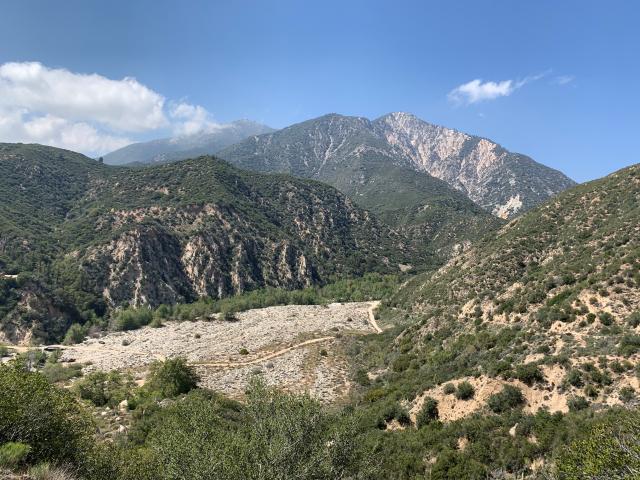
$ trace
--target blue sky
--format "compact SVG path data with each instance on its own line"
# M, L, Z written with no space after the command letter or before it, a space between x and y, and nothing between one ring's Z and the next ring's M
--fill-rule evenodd
M172 1L4 0L0 4L0 141L39 139L96 154L129 141L183 133L240 118L258 120L276 128L331 112L374 118L391 111L409 111L430 122L483 136L563 171L581 182L640 161L637 144L640 122L640 5L626 1L376 1Z

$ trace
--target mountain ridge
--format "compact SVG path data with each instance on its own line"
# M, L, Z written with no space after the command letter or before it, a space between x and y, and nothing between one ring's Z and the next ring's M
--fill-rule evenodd
M217 298L267 286L294 289L325 283L335 276L356 276L369 271L395 271L410 258L418 262L423 253L415 251L383 224L332 187L313 181L282 175L267 175L240 170L217 158L206 157L142 168L107 166L75 153L43 146L0 144L0 195L9 200L0 207L0 294L2 301L0 324L8 339L23 338L31 333L42 338L58 338L73 321L80 322L124 305L156 305L192 301L203 296Z
M246 119L242 119L227 124L217 125L212 129L192 134L134 143L109 153L102 157L105 163L112 165L141 164L150 164L177 161L204 155L213 155L223 148L251 136L274 131L271 127Z

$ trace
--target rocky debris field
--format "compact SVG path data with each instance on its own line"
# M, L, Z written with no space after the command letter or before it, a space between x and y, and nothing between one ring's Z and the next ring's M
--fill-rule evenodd
M251 310L236 314L237 321L212 320L189 322L166 322L162 328L145 327L141 329L127 332L112 332L102 337L89 339L80 344L64 348L62 362L78 362L86 364L85 371L100 370L126 370L134 372L138 378L142 378L147 366L155 360L182 356L195 366L202 379L201 385L235 397L241 396L251 376L260 375L270 384L292 391L307 391L323 401L331 401L348 392L348 364L340 349L340 336L347 334L362 334L375 333L369 313L377 302L352 303L304 306L300 305L280 306Z

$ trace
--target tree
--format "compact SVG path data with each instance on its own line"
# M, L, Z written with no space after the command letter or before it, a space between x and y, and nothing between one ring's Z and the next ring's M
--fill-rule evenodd
M0 367L0 443L17 442L29 445L30 449L27 458L28 463L35 463L41 461L52 461L75 464L82 463L93 443L91 437L93 431L91 421L70 393L54 386L40 373L26 371L20 363L15 362Z
M147 384L149 390L159 393L163 398L168 398L187 393L196 388L199 378L193 367L189 366L184 358L180 357L168 360L155 362L151 365L149 378Z
M422 408L418 414L416 418L416 427L419 428L439 418L438 404L437 400L436 400L431 397L426 397L423 404Z

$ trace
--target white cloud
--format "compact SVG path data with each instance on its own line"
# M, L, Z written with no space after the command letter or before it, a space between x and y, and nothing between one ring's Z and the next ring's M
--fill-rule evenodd
M489 81L483 83L481 79L475 79L467 83L461 85L452 90L447 97L453 102L459 104L472 104L487 100L497 99L496 98L510 95L517 87L512 80L508 80L497 82Z
M527 84L538 80L546 76L551 71L546 71L535 75L531 75L519 80L505 80L497 82L491 81L483 82L482 79L475 79L459 86L452 90L448 95L449 100L456 104L472 104L507 96L511 95L513 92Z
M193 105L182 102L171 106L169 114L172 120L173 130L174 135L181 136L194 134L202 132L209 132L217 130L221 128L220 124L214 121L210 113L201 106Z
M114 80L95 74L90 75L73 73L64 69L50 69L37 62L0 64L0 106L24 108L34 112L43 112L73 121L94 121L116 130L138 132L159 128L168 124L163 111L165 98L132 78Z
M166 101L165 97L132 78L113 80L97 74L82 74L59 68L50 68L36 62L0 63L0 142L40 143L75 150L91 155L102 154L129 144L142 132L172 132L183 135L212 130L219 127L207 110L200 106L183 103L174 104Z

